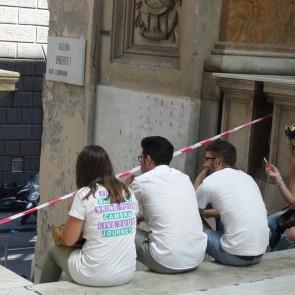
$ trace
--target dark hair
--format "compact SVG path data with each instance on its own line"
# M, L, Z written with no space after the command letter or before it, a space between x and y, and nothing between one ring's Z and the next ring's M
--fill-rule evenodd
M287 126L285 129L285 133L286 135L290 140L295 138L295 125L293 124L294 125Z
M160 136L151 136L149 137L145 137L141 142L142 149L143 155L147 156L148 155L151 157L154 162L156 166L161 165L169 165L173 157L174 148L173 146L167 139Z
M279 232L282 233L287 229L295 225L295 209L290 209L288 210L280 216L277 222Z
M76 164L76 184L78 189L87 186L90 188L90 192L86 196L87 199L91 194L95 194L97 188L97 184L104 186L108 191L111 202L119 203L124 201L124 197L129 197L130 193L129 189L125 185L116 178L114 174L112 165L108 155L104 149L100 146L96 145L89 145L82 150L78 156Z
M235 165L236 161L236 150L234 146L230 143L226 141L221 140L217 140L213 142L206 146L205 150L208 151L212 152L214 155L222 160L223 164L229 166L233 167Z

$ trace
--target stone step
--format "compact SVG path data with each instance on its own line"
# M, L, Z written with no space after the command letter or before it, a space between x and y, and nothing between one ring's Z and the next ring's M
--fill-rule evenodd
M269 294L271 290L277 290L277 294L282 288L282 292L286 292L291 289L283 284L290 282L294 289L295 281L295 249L283 251L266 254L261 263L253 266L245 267L233 267L225 266L209 262L204 262L196 271L184 274L170 275L162 275L147 271L137 271L134 278L128 285L108 288L97 288L81 286L73 283L64 281L53 283L32 285L28 285L18 288L14 288L10 294L18 295L37 294L47 295L51 294L76 295L74 294L92 295L96 294L113 295L117 294L124 295L138 295L142 294L146 295L153 294L172 294L174 295L183 294L189 295L208 294L239 294L239 289L243 295L251 289L251 295L258 294ZM0 295L9 294L4 290L0 290ZM252 288L254 288L256 293L252 292ZM277 282L279 285L272 285Z
M22 287L31 286L34 284L13 272L2 266L0 266L0 294L2 294L1 292L6 291L4 290L9 290L13 288L17 288ZM2 293L5 294L7 293Z

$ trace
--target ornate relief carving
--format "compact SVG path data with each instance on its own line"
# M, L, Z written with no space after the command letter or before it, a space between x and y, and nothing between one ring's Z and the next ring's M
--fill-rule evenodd
M145 63L156 64L162 63L166 66L178 67L179 63L180 38L182 11L182 0L114 0L114 14L113 57L123 60L134 60Z
M179 1L173 0L136 0L136 8L135 27L138 27L140 31L140 35L144 38L156 41L165 40L169 39L173 42L176 42L175 29L177 25L179 17L178 12L175 8Z

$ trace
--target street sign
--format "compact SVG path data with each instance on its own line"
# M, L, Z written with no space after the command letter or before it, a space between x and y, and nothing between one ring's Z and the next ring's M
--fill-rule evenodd
M86 42L84 37L76 38L52 37L48 37L47 57L46 80L62 82L81 86L84 85L84 74L85 56L85 52Z

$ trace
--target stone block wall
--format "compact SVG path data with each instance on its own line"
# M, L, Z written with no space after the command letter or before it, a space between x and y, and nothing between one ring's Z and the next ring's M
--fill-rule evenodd
M0 184L12 182L24 182L33 178L39 171L42 125L43 116L42 105L42 82L45 71L45 62L37 60L10 60L0 59L0 68L7 70L17 71L21 74L21 78L17 83L17 91L9 93L0 97ZM21 168L22 172L12 172L12 162L15 157L22 160Z
M31 179L35 175L39 172L42 128L43 115L42 106L42 97L43 79L46 67L45 59L46 57L49 14L47 0L0 0L0 69L15 71L20 73L20 78L16 85L17 91L0 96L0 187L3 183L16 182L20 183ZM21 172L12 172L13 162L17 158Z
M49 13L46 0L0 0L0 57L9 58L22 58L29 59L27 58L36 59L36 58L45 59L48 29L49 17Z

